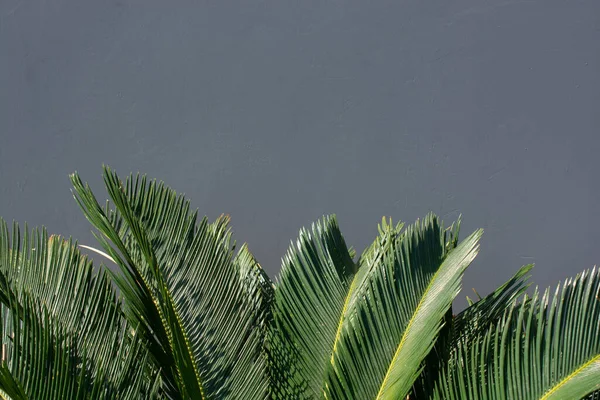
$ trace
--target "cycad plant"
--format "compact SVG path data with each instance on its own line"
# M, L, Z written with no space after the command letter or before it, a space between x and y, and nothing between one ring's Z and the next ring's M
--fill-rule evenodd
M103 176L110 199L102 206L77 174L71 175L74 197L95 230L99 245L91 248L106 265L94 266L76 242L25 227L22 234L17 224L0 223L0 282L2 361L0 368L0 397L8 399L373 399L571 399L600 397L600 278L596 269L585 271L552 291L526 293L531 265L522 267L512 278L488 296L474 300L464 311L454 315L451 304L460 290L463 273L477 254L481 230L458 242L460 220L446 228L433 214L408 226L383 218L375 241L359 256L345 243L335 216L326 216L301 232L283 258L280 274L273 283L244 244L236 250L226 216L210 222L190 207L190 202L161 183L137 175L122 180L107 167Z

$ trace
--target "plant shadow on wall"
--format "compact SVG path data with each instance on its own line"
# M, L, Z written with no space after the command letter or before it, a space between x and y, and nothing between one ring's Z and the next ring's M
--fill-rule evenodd
M374 242L359 256L345 242L334 216L327 216L301 231L283 258L279 278L272 282L245 245L236 250L227 216L212 222L191 209L189 201L161 183L137 175L121 180L113 170L104 167L104 181L111 200L101 205L77 174L71 175L74 197L95 230L99 246L95 250L119 268L94 267L74 241L48 235L44 229L32 230L0 222L0 282L2 361L0 368L0 396L12 399L320 399L559 399L600 398L600 279L597 269L587 270L551 290L526 292L531 264L520 268L509 281L454 316L451 304L460 290L463 274L478 252L480 229L459 242L460 220L447 227L433 214L408 225L383 219Z

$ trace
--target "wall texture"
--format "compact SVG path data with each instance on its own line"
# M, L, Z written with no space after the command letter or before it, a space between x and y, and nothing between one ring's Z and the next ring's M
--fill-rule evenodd
M598 184L600 136L600 3L596 0L500 1L496 0L322 1L163 1L1 0L0 9L0 216L47 227L50 231L80 238L82 243L91 244L90 228L70 195L67 174L77 169L98 190L102 162L122 172L143 171L190 195L194 205L212 218L223 212L230 213L238 242L247 242L270 274L277 273L280 258L299 228L326 213L336 213L348 241L360 250L371 241L383 214L410 222L432 210L449 222L463 213L465 235L477 227L486 229L480 256L467 274L465 286L486 294L524 263L536 262L534 280L544 287L600 262L600 190Z

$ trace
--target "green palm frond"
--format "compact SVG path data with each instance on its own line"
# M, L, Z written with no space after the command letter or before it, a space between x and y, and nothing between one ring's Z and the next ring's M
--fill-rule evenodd
M312 226L312 231L302 230L297 243L290 248L284 260L279 281L276 286L273 312L275 333L270 348L280 356L274 360L276 379L276 398L342 398L363 399L374 398L378 395L405 396L421 370L425 358L434 343L438 329L456 293L462 272L474 256L479 233L474 235L445 262L447 252L456 245L458 224L447 230L442 229L436 217L428 216L425 221L403 231L403 224L394 225L384 219L379 227L379 236L365 251L357 263L353 263L334 217L327 217ZM404 369L391 359L407 343L412 362ZM399 375L409 374L404 388L397 390L396 384ZM412 332L402 340L410 323ZM414 343L418 339L423 346ZM368 365L372 361L379 365Z
M348 321L348 317L356 311L357 304L362 301L370 281L370 277L374 270L380 267L385 256L400 238L405 234L404 229L405 224L399 221L395 226L391 219L382 218L381 222L378 226L378 235L371 245L363 252L358 262L358 270L352 282L353 289L348 297L345 317L343 321ZM338 341L343 333L343 323L339 328Z
M273 306L274 328L270 336L271 372L275 398L316 398L324 395L327 376L332 368L332 362L343 333L343 329L360 298L371 270L377 265L384 252L402 232L403 223L393 224L384 219L378 227L380 235L363 253L357 264L353 262L354 248L347 248L335 216L329 216L313 225L311 231L302 228L298 241L290 247L284 259Z
M94 272L91 262L77 250L76 244L56 236L49 237L44 230L26 231L22 239L18 225L13 224L12 234L4 221L0 221L0 296L2 312L1 332L2 354L2 365L0 373L0 389L12 398L129 398L152 397L155 379L146 365L147 354L140 340L130 335L131 330L122 315L120 306L110 282L105 274Z
M284 258L279 280L276 285L273 308L273 322L274 330L270 339L271 371L274 388L274 397L284 399L304 398L309 399L321 397L325 374L332 357L355 285L354 279L357 269L339 229L335 216L329 216L314 224L311 230L302 229L296 244L292 244Z
M529 273L535 265L529 264L520 268L511 278L488 295L474 303L460 313L453 319L451 337L451 341L456 348L458 340L466 343L471 342L476 336L483 333L492 325L497 323L518 298L522 296L530 285L528 281L530 277Z
M221 218L211 225L206 218L198 221L197 212L190 209L189 201L164 185L139 176L131 176L123 182L112 170L104 168L104 180L114 208L108 203L101 208L89 187L83 184L76 173L72 177L76 198L88 219L99 231L97 237L104 250L120 268L122 274L112 274L125 300L125 314L131 323L139 326L137 332L148 341L148 347L155 363L160 366L166 394L174 398L230 398L261 399L267 396L266 362L262 356L263 336L256 310L262 310L259 297L250 297L247 282L240 274L243 269L236 265L227 218Z
M256 318L256 324L266 331L267 325L271 322L272 314L271 306L274 295L274 286L266 272L265 272L249 250L247 245L244 244L236 256L234 262L239 270L239 274L243 282L247 297L250 299L250 305L256 307L255 311L251 314Z
M441 369L445 366L445 362L450 354L453 325L455 317L451 306L444 315L439 333L432 348L422 364L422 370L419 377L415 381L411 391L410 398L427 398L432 389ZM461 217L444 231L445 251L446 255L455 248L458 244L459 235L461 223Z
M445 319L445 325L441 330L433 350L429 354L421 376L415 383L412 395L417 399L429 398L435 392L435 384L443 370L447 367L449 360L456 356L459 344L467 343L473 340L480 334L484 332L491 326L497 323L518 298L523 295L529 286L528 280L533 264L523 266L506 282L491 293L473 304L454 317L451 312Z
M8 331L3 329L0 333L4 342L2 363L0 367L0 389L14 400L21 399L138 399L145 396L152 397L150 384L144 375L145 353L139 341L128 341L126 330L116 331L112 337L105 337L95 345L104 350L104 357L88 354L78 337L65 330L46 308L22 293L19 300L15 294L10 300L20 303L18 307L10 303L8 307L12 312L2 312L1 326L13 328ZM109 324L111 318L119 318L116 314L104 318Z
M326 388L326 397L333 399L394 399L406 397L422 369L423 362L434 344L443 320L460 288L460 281L464 271L476 255L481 231L477 231L446 255L447 242L444 230L435 216L429 215L425 220L408 227L383 256L379 267L373 268L368 278L366 288L356 305L356 312L345 329L336 352Z
M525 297L520 303L515 302L498 323L490 327L475 339L464 343L459 342L458 354L444 373L439 384L435 399L578 399L600 389L600 276L595 268L566 281L562 287L558 286L552 297L547 289L541 298L536 289L532 298Z
M109 327L104 327L98 332L96 323L104 313L120 313L120 307L110 281L104 272L94 273L92 262L80 253L73 242L65 240L57 236L48 236L46 229L29 231L26 226L23 238L17 223L13 224L12 233L9 231L7 223L0 219L0 271L19 298L24 291L47 307L53 318L59 321L64 328L76 334L85 342L89 336L93 342L93 335L104 334ZM97 303L95 307L90 307L90 299L94 299ZM89 351L96 351L94 347L90 346ZM114 327L120 324L117 320Z
M255 389L262 393L265 389L264 387L267 382L266 367L268 360L267 353L265 352L266 340L272 319L272 312L271 308L274 295L274 288L273 283L249 250L245 243L236 256L234 262L239 271L239 275L247 298L246 303L253 318L252 323L252 329L247 330L248 334L254 336L258 332L258 339L261 345L254 345L256 360L262 360L261 365L262 370L265 374L264 379L256 379L256 377L248 374L244 375L247 381L239 383L242 388L246 388L252 385L258 385ZM248 336L248 339L254 342L257 338Z
M274 397L284 399L317 398L323 396L328 372L346 323L362 290L370 270L381 256L381 248L386 248L402 230L403 224L393 225L384 220L379 227L381 235L363 254L357 264L353 260L356 251L346 246L335 216L328 216L314 224L311 230L302 229L297 242L292 244L283 260L279 281L276 286L273 308L273 328L269 337L272 387Z
M237 250L226 215L211 222L191 208L189 200L163 184L136 174L122 180L106 166L102 175L110 199L101 207L91 189L75 174L71 176L74 197L95 230L101 250L57 236L49 236L45 229L23 230L0 219L0 399L233 399L256 400L319 399L339 400L428 399L434 400L577 399L600 400L600 272L594 267L559 285L554 292L526 294L532 265L526 265L491 294L469 301L469 307L455 316L451 304L460 290L463 273L479 252L480 229L459 243L460 220L448 228L433 214L408 226L384 218L378 227L378 237L358 256L346 243L335 216L326 216L301 232L284 256L278 281L274 284L245 244ZM115 272L101 265L98 270L79 247L95 251L116 265Z

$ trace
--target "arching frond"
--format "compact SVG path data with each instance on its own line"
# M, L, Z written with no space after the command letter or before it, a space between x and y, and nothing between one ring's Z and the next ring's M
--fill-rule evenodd
M356 310L340 341L326 388L327 397L333 399L394 399L406 397L421 371L424 359L433 347L443 320L460 288L460 281L463 273L477 253L480 230L474 233L446 256L446 242L444 232L435 216L430 215L423 221L408 227L406 231L383 256L380 267L374 268L368 279L367 289L357 303Z
M406 395L420 371L425 358L434 343L438 329L455 295L462 272L475 254L478 234L472 236L453 258L446 259L446 254L456 243L454 234L456 229L445 231L434 216L428 216L425 221L402 231L403 224L394 225L384 219L379 228L379 236L373 244L367 248L356 264L352 262L334 217L327 217L313 226L311 231L302 230L298 241L287 253L275 291L274 318L277 344L274 348L286 357L275 372L283 371L276 380L279 384L278 398L316 398L320 397L362 399L375 398L383 390L383 395L398 396ZM399 349L411 355L410 363L400 368L394 359ZM408 374L405 388L395 389L398 376ZM410 331L407 327L413 330L403 341L403 334ZM404 348L405 344L413 347L409 350ZM418 339L423 345L414 344Z
M547 289L541 298L536 290L533 296L513 305L499 322L482 333L474 340L459 343L458 354L443 375L434 399L578 399L600 389L600 279L597 269L585 271L555 290L553 297Z
M146 396L151 399L150 386L144 375L145 351L137 340L129 341L125 329L115 331L113 337L104 337L102 341L95 344L104 351L103 356L88 354L78 337L65 330L46 308L22 293L19 301L14 295L11 300L19 303L18 307L14 304L9 304L10 312L2 314L1 326L13 328L8 331L3 329L0 333L4 342L2 363L0 367L0 388L13 399L115 399L138 399ZM115 314L103 319L118 318Z
M274 294L274 286L266 272L265 272L249 250L247 245L243 245L234 260L236 266L239 270L239 274L249 300L249 305L255 307L255 311L251 314L256 318L255 324L265 331L267 330L272 318L272 305Z
M71 176L76 198L88 219L99 231L98 238L104 250L120 267L121 274L114 274L114 279L125 299L126 315L131 323L139 325L138 332L148 340L150 353L161 368L166 393L173 398L230 398L261 399L267 395L267 382L263 357L259 356L263 343L261 330L257 328L255 311L261 308L253 304L261 300L249 298L247 288L234 262L233 248L227 218L221 218L211 225L206 218L198 221L197 212L190 209L189 201L161 183L138 176L121 181L112 170L104 168L104 180L114 208L108 203L104 208L100 206L90 188L82 183L77 174Z
M311 230L302 229L297 242L292 244L283 260L279 281L276 286L273 308L274 330L270 339L271 371L274 384L274 397L282 399L314 399L322 396L325 375L330 364L353 294L360 282L356 279L357 266L353 261L349 250L339 229L335 216L329 216L313 225Z
M266 384L267 390L270 394L270 385L268 385L268 377L266 371L266 365L268 361L267 355L265 351L265 343L270 325L272 321L272 305L274 294L274 288L273 283L249 250L245 243L236 256L234 262L239 271L239 275L241 279L246 295L246 307L250 308L250 313L253 317L252 323L252 329L248 329L248 335L258 335L255 337L249 337L248 340L254 340L258 339L259 343L254 346L256 361L261 366L261 370L265 375L261 379L249 374L243 376L247 379L238 381L240 389L234 387L231 392L235 395L238 390L249 392L264 393ZM255 389L248 389L253 386Z
M444 315L439 333L432 348L422 364L422 369L420 375L415 381L411 390L410 399L418 398L427 398L433 389L433 385L439 374L441 368L445 367L447 359L450 353L453 328L453 322L455 318L452 305ZM454 249L458 244L459 235L461 223L461 215L460 218L449 227L445 229L444 236L446 254Z
M516 300L522 296L530 285L528 281L530 277L529 273L533 267L533 264L529 264L522 267L506 282L500 286L487 296L475 302L457 315L453 320L450 340L453 344L453 347L457 347L458 340L464 343L471 342L474 338L483 333L491 326L499 322L509 308L513 305Z
M12 234L4 221L0 221L0 297L2 312L0 339L2 343L2 365L0 373L0 388L12 398L87 398L152 398L154 380L146 362L147 353L140 340L130 335L131 329L122 315L119 303L110 282L103 273L95 273L91 262L79 253L75 244L55 236L49 238L45 230L34 230L31 234L26 230L22 239L18 225L13 224Z
M506 282L491 293L473 304L455 316L451 314L446 316L444 326L441 330L435 345L428 357L421 376L415 383L411 398L422 399L431 397L435 390L435 384L441 373L447 366L450 359L456 357L459 344L464 344L476 339L478 335L484 332L491 326L498 323L505 313L519 297L523 295L528 287L529 272L533 267L532 263L523 267Z

